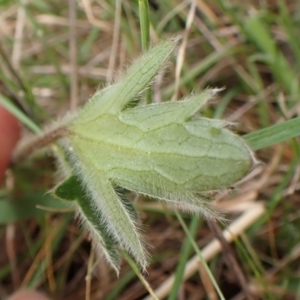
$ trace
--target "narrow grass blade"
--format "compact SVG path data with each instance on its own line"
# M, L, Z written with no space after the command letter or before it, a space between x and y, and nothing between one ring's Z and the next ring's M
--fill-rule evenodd
M139 6L140 20L141 34L142 48L143 52L145 52L149 49L150 43L150 28L149 11L149 7L148 0L139 0ZM149 104L152 102L151 91L151 89L147 89L145 95L146 99L146 103Z
M48 194L38 192L36 193L32 192L27 194L22 194L22 196L17 198L9 198L4 196L0 197L0 224L7 224L31 218L35 218L44 216L48 211L41 209L37 208L37 206L48 208L55 211L70 209L70 206L66 203L58 201Z
M41 131L39 127L29 118L19 109L14 105L6 98L2 95L0 93L0 105L1 105L5 108L12 114L21 122L26 126L32 131L35 133L39 133Z
M194 67L188 70L188 72L182 76L179 83L179 87L182 87L189 84L191 82L198 76L202 74L206 71L216 63L223 58L232 54L233 52L233 48L225 48L224 51L220 52L214 52L205 58L198 64ZM172 84L164 90L163 94L163 98L169 100L173 94L175 90L175 84Z
M225 300L224 296L217 283L206 262L201 252L198 247L198 246L191 235L191 234L186 225L179 212L175 211L176 216L184 230L187 235L188 238L198 256L201 262L203 267L207 273L207 274L215 288L221 300Z
M168 300L174 300L178 299L178 293L181 283L182 285L183 280L183 276L186 264L189 258L191 252L192 246L192 245L188 237L187 237L184 242L182 248L179 263L176 270L175 276L175 280L171 291L169 295ZM192 218L189 229L191 236L194 239L198 230L201 219L197 215Z
M149 13L149 9L148 0L139 0L139 4L140 22L141 32L142 48L144 52L148 50L150 42L150 28Z
M283 123L278 124L259 130L253 132L245 135L242 137L245 139L252 150L258 150L278 143L283 142L292 138L294 138L300 135L300 117L298 117L287 121Z
M243 27L249 39L253 41L261 51L263 51L266 55L266 61L270 66L278 81L280 81L287 90L291 93L293 92L295 83L297 82L297 77L295 73L280 50L277 47L266 25L262 21L259 16L253 16L247 19L243 24Z

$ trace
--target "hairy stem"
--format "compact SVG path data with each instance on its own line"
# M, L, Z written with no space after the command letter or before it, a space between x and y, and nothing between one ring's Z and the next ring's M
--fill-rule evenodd
M44 133L42 135L36 136L32 138L25 141L18 147L14 153L12 158L12 162L13 164L17 164L21 162L30 156L37 151L50 145L54 143L58 140L68 135L69 131L66 127L59 127Z

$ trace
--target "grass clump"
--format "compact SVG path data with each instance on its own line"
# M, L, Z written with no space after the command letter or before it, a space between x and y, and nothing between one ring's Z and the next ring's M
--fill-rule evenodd
M43 154L12 167L13 186L7 183L1 194L0 209L1 237L7 248L0 256L1 299L19 286L41 288L57 299L146 299L150 292L158 298L176 299L179 290L188 299L197 294L197 299L216 298L218 289L225 299L240 297L263 299L290 299L299 296L297 261L299 254L299 223L298 208L299 164L298 125L299 97L298 72L300 59L299 52L297 3L293 1L251 2L242 5L228 1L216 0L209 3L172 1L103 1L95 2L87 1L69 5L61 2L21 3L16 4L9 1L1 3L2 29L0 34L1 78L2 83L1 104L14 113L29 131L38 132L41 126L83 103L99 88L119 75L126 65L140 54L147 45L147 29L153 44L180 34L183 38L172 63L167 66L167 76L159 75L145 101L163 102L170 99L177 100L206 87L226 87L225 91L203 113L206 117L223 119L239 124L234 129L247 140L262 164L234 191L221 194L215 199L219 208L227 211L229 232L224 227L224 239L232 241L232 231L236 238L230 249L222 239L223 248L213 238L221 238L214 224L209 224L188 214L178 219L171 208L140 196L135 205L147 227L147 243L153 245L151 252L153 256L148 272L147 281L135 268L124 262L118 279L94 254L86 235L78 229L68 204L57 206L45 192L54 185L54 173L53 158ZM202 259L207 261L218 287L214 286L205 269L199 266L199 255L197 247L201 250ZM149 7L149 13L140 14L142 6ZM189 235L184 233L184 223L189 224ZM234 267L225 263L234 257ZM6 238L11 231L15 234L13 239ZM143 39L138 38L143 31Z

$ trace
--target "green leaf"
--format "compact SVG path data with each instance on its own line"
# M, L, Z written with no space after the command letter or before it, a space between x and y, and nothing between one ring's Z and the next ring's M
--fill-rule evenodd
M56 197L64 200L71 201L77 200L78 197L82 197L83 196L82 194L83 192L80 186L80 183L75 176L71 176L64 181L56 186L55 190L53 192Z
M23 194L21 196L10 198L3 196L0 199L0 224L8 224L14 222L18 222L30 218L37 217L41 217L50 212L36 207L39 206L48 208L54 211L57 210L57 211L61 210L70 209L70 207L67 203L54 199L51 195L38 192L38 193Z

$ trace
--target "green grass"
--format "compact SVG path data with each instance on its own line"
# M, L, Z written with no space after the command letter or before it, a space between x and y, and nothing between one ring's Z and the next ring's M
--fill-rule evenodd
M227 87L205 110L205 116L226 119L237 123L235 130L245 138L262 163L253 175L222 199L221 203L228 211L228 226L243 217L259 202L264 202L265 211L247 223L231 246L230 252L243 276L226 265L228 251L224 249L206 261L218 287L214 286L205 271L196 264L193 272L186 274L183 270L200 249L205 251L214 237L206 222L184 213L179 221L170 208L140 197L136 203L143 220L144 235L151 246L152 262L144 278L156 294L171 299L179 299L178 293L190 299L197 293L199 299L214 299L218 288L226 300L251 292L258 299L296 299L300 296L298 267L300 233L299 208L299 86L300 48L299 35L299 4L295 1L252 1L241 4L237 1L214 0L209 2L197 2L196 13L189 33L184 33L190 7L174 0L158 1L158 9L144 1L114 1L103 0L96 2L87 1L92 7L93 19L89 17L81 2L77 7L77 49L76 59L79 71L77 84L79 101L83 103L98 89L106 85L107 74L118 76L125 66L153 43L161 39L188 34L184 60L179 85L180 98L206 87ZM12 168L13 186L7 184L0 193L0 237L13 252L8 257L4 252L0 257L1 299L20 286L42 289L56 299L144 299L148 292L134 267L124 261L119 279L101 260L91 257L90 243L70 213L66 213L67 206L45 194L56 182L53 158L42 153ZM23 6L22 2L8 1L0 2L0 9L4 24L0 33L0 73L1 87L0 102L18 118L28 132L38 133L41 127L69 110L71 90L75 88L70 64L69 43L68 10L67 2L56 1L31 2ZM175 65L179 55L174 55L173 62L168 65L164 76L146 96L148 102L153 98L164 101L171 99L175 90ZM161 292L155 290L173 274L176 284ZM12 241L5 238L6 231L14 227L15 237ZM188 236L181 226L182 222L190 225ZM22 29L18 42L14 34L19 25ZM244 290L243 277L250 289ZM86 284L85 275L92 274ZM45 213L45 205L52 210ZM122 8L115 13L119 4ZM43 210L35 208L42 205ZM196 244L198 249L191 247Z

